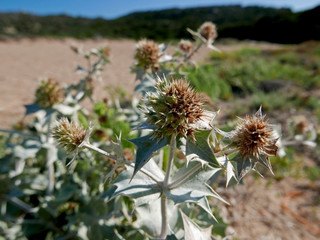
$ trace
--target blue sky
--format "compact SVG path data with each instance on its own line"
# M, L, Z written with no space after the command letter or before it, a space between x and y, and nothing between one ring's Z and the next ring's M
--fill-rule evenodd
M156 0L79 0L0 0L0 12L11 12L22 11L42 15L50 15L63 13L75 16L94 17L115 18L132 12L139 11L155 10L176 7L182 8L198 6L227 5L232 4L239 4L243 6L257 5L261 6L282 7L288 7L295 11L299 11L312 8L320 4L320 0Z

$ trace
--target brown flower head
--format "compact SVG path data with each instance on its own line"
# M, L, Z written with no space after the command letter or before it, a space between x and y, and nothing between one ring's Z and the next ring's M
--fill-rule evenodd
M278 148L276 145L277 139L274 138L273 131L269 126L269 121L264 121L265 116L263 116L260 108L258 112L253 116L248 116L237 126L233 135L232 141L239 151L242 158L259 159L264 158L268 159L268 156L276 156Z
M179 48L183 53L188 54L192 51L193 47L192 43L188 40L181 40L179 43Z
M216 28L216 25L211 22L205 22L199 27L198 32L207 40L213 40L217 38L218 36Z
M151 125L156 126L154 133L154 136L160 138L173 135L173 134L180 135L185 137L190 136L194 138L193 132L195 131L194 124L204 116L204 113L202 99L200 95L194 91L185 80L177 80L173 79L171 83L165 79L158 78L156 85L156 92L148 96L144 101L146 107L145 114L147 118L147 122Z
M111 49L109 46L103 46L105 47L101 47L100 50L102 54L108 58L110 57Z
M152 69L153 71L157 71L159 68L159 59L161 55L160 52L159 46L154 41L150 40L143 39L137 43L136 48L135 59L138 61L137 66L141 67L146 70L148 69Z
M44 108L52 107L55 104L62 103L64 100L64 96L65 92L64 91L59 85L59 83L49 78L50 79L42 80L40 84L40 85L36 90L36 94L35 92L36 99L35 103Z
M52 131L52 135L56 140L60 146L64 148L68 152L73 152L89 137L90 131L84 129L83 127L76 123L72 121L71 122L66 118L62 118L62 119L58 121L55 127L54 127Z

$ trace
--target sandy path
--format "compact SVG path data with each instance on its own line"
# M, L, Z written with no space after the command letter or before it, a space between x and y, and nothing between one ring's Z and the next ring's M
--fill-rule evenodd
M79 56L70 50L70 44L81 46L86 50L103 45L108 45L111 49L111 64L106 65L105 70L102 75L103 82L96 82L94 95L97 100L101 99L106 95L105 86L120 86L125 90L129 92L133 91L135 83L134 76L130 71L130 66L134 62L133 58L135 45L135 42L131 40L85 40L65 39L61 40L57 39L24 39L20 40L11 40L0 42L0 86L0 128L9 128L23 117L25 109L23 105L32 103L34 99L34 93L41 77L50 77L62 83L67 83L76 82L82 77L74 71L78 64L86 67L86 62ZM198 62L204 61L209 52L206 48L201 48L199 52L192 59ZM241 48L244 44L239 44L228 46L219 46L220 50L227 51ZM266 48L278 47L277 45L265 44L259 44L259 47Z

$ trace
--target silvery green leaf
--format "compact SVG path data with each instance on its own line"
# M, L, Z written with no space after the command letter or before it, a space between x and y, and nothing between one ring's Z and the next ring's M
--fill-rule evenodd
M112 194L112 198L113 198L119 195L122 195L134 198L136 205L139 205L150 202L160 197L161 189L158 183L163 180L164 176L163 172L152 159L145 166L142 171L137 172L136 176L130 181L131 177L133 173L133 167L128 166L127 169L119 174L113 183L116 188Z
M36 154L39 150L41 147L41 145L39 141L31 140L26 140L23 145L16 145L13 149L13 155L18 158L21 159L34 158Z
M155 90L155 86L156 82L154 78L151 75L147 74L142 78L140 78L141 80L140 84L139 84L136 86L134 91L137 92L141 92L143 96L147 92L154 92Z
M233 158L233 159L231 160L236 162L237 174L237 178L239 182L248 172L249 172L253 169L255 164L254 161L251 160L253 159L241 157L239 154Z
M197 132L194 134L196 141L194 142L191 138L183 139L182 140L182 144L180 148L186 157L188 162L192 160L202 161L210 163L214 165L215 166L219 166L219 165L213 153L213 151L209 144L209 137L211 133L211 129L206 131L201 131Z
M196 202L200 201L203 197L211 196L225 202L207 183L207 182L213 175L218 174L221 169L219 168L214 168L208 165L204 166L200 163L196 161L192 161L188 166L186 165L179 170L173 177L170 182L168 189L163 190L167 198L172 200L176 203L191 202Z
M194 239L201 240L211 240L211 238L212 226L209 227L205 229L200 228L196 223L195 223L187 216L181 211L180 211L183 221L184 228L185 234L184 239L187 240L196 240Z
M26 109L26 111L25 115L28 115L36 112L42 109L41 107L36 104L31 104L27 105L24 105Z
M261 155L257 160L257 162L264 166L266 168L274 175L271 164L270 159L267 155Z
M217 160L219 163L223 168L226 174L227 179L226 184L226 188L233 177L237 181L234 168L231 162L226 155L221 157L217 158Z
M72 107L67 105L61 104L57 104L52 107L55 109L59 112L64 115L72 115L79 110L80 110L80 106L78 105L72 106Z
M131 142L136 145L137 149L135 160L135 166L134 171L132 177L133 178L138 171L147 163L155 152L170 143L168 138L156 139L158 138L153 138L152 135L146 135L148 136L141 137L134 139L128 140Z
M164 54L164 55L159 58L159 61L160 63L165 62L171 61L173 59L171 55Z
M161 204L161 198L158 198L150 204L145 204L140 206L135 209L138 217L136 222L134 224L135 227L143 229L146 233L153 237L156 237L160 235L162 223ZM179 216L178 211L178 209L176 205L174 205L172 201L168 201L167 204L167 217L169 226L169 230L174 228Z
M195 203L199 206L204 210L217 222L218 222L216 218L214 216L211 209L207 198L205 197L204 197L197 202Z

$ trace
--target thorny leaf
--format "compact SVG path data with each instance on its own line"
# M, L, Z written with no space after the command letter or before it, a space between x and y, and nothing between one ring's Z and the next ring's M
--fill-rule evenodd
M170 143L168 138L157 139L152 137L152 135L148 135L146 136L137 138L129 140L131 142L136 145L137 149L135 160L135 166L134 171L132 177L133 178L138 171L147 163L155 152Z
M249 158L244 158L239 155L237 155L231 160L236 162L237 174L237 178L239 182L248 172L249 172L254 168L255 164L256 163Z
M224 202L226 202L206 183L210 178L221 170L220 168L214 168L208 165L203 167L200 162L192 161L187 167L186 165L177 172L172 179L168 187L170 189L165 189L164 193L166 197L174 201L174 203L193 202L199 202L203 198L210 196L214 197Z
M182 216L185 234L184 237L185 240L196 240L194 239L201 240L211 240L211 238L212 226L209 227L205 229L200 228L196 223L195 223L187 216L181 211L180 212L181 216Z
M223 156L216 159L223 168L226 174L227 179L226 184L226 188L233 177L236 181L237 179L235 174L235 170L231 162L227 156Z
M194 134L195 136L196 141L194 142L191 138L183 139L181 140L182 144L180 148L186 157L187 161L189 162L192 160L203 161L206 163L210 163L214 165L215 166L219 166L219 165L213 153L213 151L209 144L209 137L211 133L211 129L206 131L200 131Z
M135 227L143 229L145 232L151 236L156 237L160 235L161 229L162 214L161 213L161 198L158 198L150 204L145 204L136 208L136 211L138 219L137 220L134 224ZM172 201L168 201L167 205L167 209L169 229L174 229L175 225L178 221L179 214L178 213L178 209L176 205L174 205Z
M122 195L134 198L136 206L138 206L143 204L148 203L160 197L161 189L157 182L163 181L164 176L163 172L152 159L143 168L144 172L141 171L137 172L136 176L130 181L132 175L134 171L132 167L128 166L126 170L120 173L115 180L113 184L116 188L112 194L112 198L113 198L119 195Z

